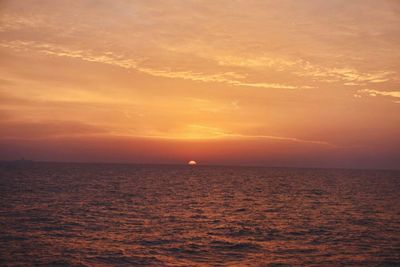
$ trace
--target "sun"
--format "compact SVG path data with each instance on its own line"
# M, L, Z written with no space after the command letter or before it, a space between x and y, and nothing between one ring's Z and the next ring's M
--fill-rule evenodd
M188 163L188 165L193 165L191 166L197 165L197 162L193 160L190 160Z

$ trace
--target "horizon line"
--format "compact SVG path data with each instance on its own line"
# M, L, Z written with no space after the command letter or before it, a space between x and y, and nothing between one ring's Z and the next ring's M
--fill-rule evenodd
M133 162L123 162L101 161L56 161L38 160L34 160L23 158L22 159L10 160L0 160L0 163L16 163L19 161L26 161L30 163L53 163L76 164L97 164L120 165L148 165L179 166L187 166L191 168L206 167L238 167L261 168L294 169L323 169L346 170L362 170L391 171L400 171L400 168L372 168L350 167L326 167L304 166L277 166L250 164L218 164L208 163L204 164L198 163L194 166L190 166L186 163L167 163Z

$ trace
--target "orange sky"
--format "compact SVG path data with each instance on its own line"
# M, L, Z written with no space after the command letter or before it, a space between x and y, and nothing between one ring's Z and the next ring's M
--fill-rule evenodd
M284 166L399 168L400 161L400 2L395 0L255 1L251 0L219 1L51 1L2 1L0 7L0 159L14 159L22 156L38 160L179 163L194 159L203 164L239 164Z

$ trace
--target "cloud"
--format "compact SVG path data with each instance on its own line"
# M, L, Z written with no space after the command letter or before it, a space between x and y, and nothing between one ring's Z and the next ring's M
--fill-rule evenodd
M254 82L245 81L246 75L233 72L210 73L196 72L188 70L184 71L179 71L168 69L160 69L143 66L139 60L124 57L123 55L112 52L95 53L91 51L68 48L54 44L33 42L34 41L12 41L0 43L1 47L12 49L18 51L33 51L53 56L73 58L91 62L95 62L138 71L152 76L168 78L176 78L195 81L206 82L217 82L224 83L235 86L253 87L271 89L305 89L312 88L309 86L301 86L282 84L278 83Z
M314 65L309 62L305 61L304 62L300 61L299 66L299 70L294 72L299 76L312 77L317 80L330 83L337 82L341 82L349 86L355 86L362 85L366 83L380 83L385 82L390 80L389 76L395 73L391 71L361 72L354 68L347 68L349 67L339 68L319 67Z
M400 91L382 91L370 89L364 89L360 90L357 90L358 94L355 95L355 97L360 98L362 94L366 94L373 97L378 96L384 96L394 98L400 98ZM397 99L396 99L392 101L396 103L400 103L400 101Z
M31 28L44 27L49 25L43 17L33 15L28 17L29 16L21 16L13 14L9 14L3 13L0 17L0 32L4 32L12 30L16 30L20 29Z
M0 139L38 139L54 137L64 137L88 135L99 134L103 134L108 133L108 131L98 126L93 125L85 123L73 121L41 121L37 122L33 121L2 121L0 124Z
M217 63L223 66L232 66L256 69L270 69L276 71L284 71L300 77L311 77L316 81L329 83L340 82L349 86L356 86L368 83L381 83L389 81L391 75L395 73L392 71L385 71L363 72L351 67L324 67L303 59L294 57L265 56L255 57L249 56L243 57L223 56L225 57L216 58ZM257 87L254 85L248 85L251 86Z
M299 64L299 60L290 59L286 58L281 58L274 56L262 56L254 57L250 56L242 57L229 55L217 57L216 60L219 65L226 66L234 66L252 68L267 68L265 67L276 69L274 70L281 71L286 70L291 67Z
M308 86L295 86L283 84L275 83L250 83L238 82L234 81L236 82L230 83L236 86L244 86L260 88L264 88L281 89L309 89L314 87Z
M157 133L138 136L136 135L132 137L150 138L186 140L200 139L204 140L213 139L220 139L227 140L225 139L242 140L264 140L262 139L277 141L283 141L293 143L300 143L331 147L332 148L338 147L338 146L325 141L315 140L310 140L293 137L278 136L270 135L257 135L236 133L231 131L227 131L218 127L214 127L195 124L191 124L179 130L174 132L164 133Z
M311 144L327 146L332 147L337 147L337 146L325 141L300 139L293 137L276 136L266 135L252 135L232 134L226 134L227 137L251 139L268 139L282 141L286 141L298 143L307 143Z
M396 12L399 5L393 1L375 3L371 1L362 5L355 3L338 4L336 0L309 3L252 1L248 3L241 1L223 1L205 5L196 1L188 1L166 5L156 1L133 2L117 1L112 6L105 3L97 3L93 6L85 1L75 3L65 2L55 4L46 1L41 5L27 3L9 2L4 4L4 11L1 15L5 40L22 38L28 40L36 40L36 45L31 41L27 45L44 53L102 63L140 71L154 76L206 82L220 82L240 86L283 89L305 89L299 85L282 82L262 80L271 70L306 78L302 82L302 86L310 86L310 82L339 83L349 86L358 86L370 83L383 83L391 80L393 74L397 73L398 65L394 63L397 53L397 38L399 17ZM174 68L167 64L163 66L160 61L178 64L186 60L182 55L193 58L193 66L197 64L198 59L208 61L212 68L222 67L239 69L242 78L229 77L226 73L231 71L196 71L192 68ZM51 42L62 43L64 47L46 44L46 36L51 36ZM157 67L147 67L145 60L156 61ZM259 75L258 79L249 81L248 76L253 74ZM136 53L144 58L123 56L129 54ZM105 50L111 46L121 54ZM102 46L104 53L94 51ZM75 48L66 46L65 43L75 44ZM86 16L77 16L83 9ZM380 21L371 25L370 20ZM72 34L65 38L68 31ZM230 10L239 10L232 14ZM77 47L86 47L82 51ZM315 17L315 12L322 15ZM375 62L373 67L369 62ZM102 20L98 19L100 13Z
M31 41L23 41L18 40L14 41L0 43L1 47L9 48L18 51L32 51L55 56L64 57L75 58L87 61L100 63L112 65L120 67L127 69L135 68L137 65L136 61L129 59L123 59L123 56L112 52L105 52L99 55L90 51L85 50L73 49L58 45L54 44L46 43L42 43Z

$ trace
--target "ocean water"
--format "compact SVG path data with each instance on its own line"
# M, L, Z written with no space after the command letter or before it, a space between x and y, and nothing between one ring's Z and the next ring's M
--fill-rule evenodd
M18 164L0 163L0 266L7 266L241 266L400 266L400 171L268 168L245 167L177 166L34 163Z

